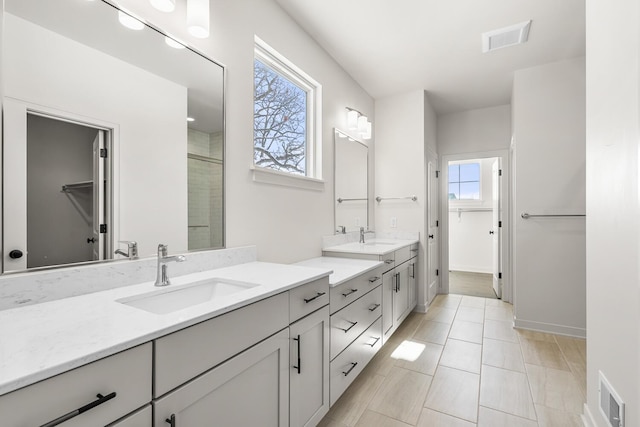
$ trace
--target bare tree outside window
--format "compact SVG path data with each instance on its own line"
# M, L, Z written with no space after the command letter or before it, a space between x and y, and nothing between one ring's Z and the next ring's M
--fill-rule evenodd
M306 159L307 155L307 92L288 79L258 60L254 60L254 165L303 176L307 173Z

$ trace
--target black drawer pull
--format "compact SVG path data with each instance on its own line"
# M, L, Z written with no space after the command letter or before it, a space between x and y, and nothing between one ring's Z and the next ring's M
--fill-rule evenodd
M372 347L374 347L380 339L380 337L377 337L373 343L371 344L366 344Z
M390 264L394 263L394 260L392 259L388 259L384 261L386 264Z
M175 414L173 414L168 418L164 421L170 425L170 427L176 427L175 416Z
M297 338L293 338L294 341L297 341L298 346L297 359L297 366L293 366L294 369L296 369L298 374L301 374L301 340L300 335L297 335Z
M371 307L368 310L372 312L376 310L381 304L377 303L375 304Z
M350 289L350 291L345 293L342 293L343 297L346 297L358 291L358 289Z
M345 372L346 371L341 372L345 375L343 376L348 376L355 367L357 366L358 362L351 362L351 367Z
M352 323L350 324L352 325L345 329L343 328L337 328L341 330L342 330L346 333L347 333L359 322L355 322L347 321L348 323Z
M370 284L371 283L373 283L381 279L380 278L379 276L375 276L369 279Z
M96 394L98 399L90 403L68 413L56 419L42 425L41 427L53 427L63 423L68 420L108 401L116 397L116 392L113 392L105 396L101 394Z
M308 303L326 294L325 292L317 292L316 296L313 297L308 299L305 298L304 301L306 303Z

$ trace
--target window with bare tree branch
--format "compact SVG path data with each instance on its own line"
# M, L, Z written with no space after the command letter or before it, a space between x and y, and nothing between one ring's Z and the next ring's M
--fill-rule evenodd
M317 152L320 146L320 128L319 105L321 98L320 85L302 71L263 42L257 39L256 43L254 65L254 166L259 169L283 172L294 176L320 178L320 165L321 153Z

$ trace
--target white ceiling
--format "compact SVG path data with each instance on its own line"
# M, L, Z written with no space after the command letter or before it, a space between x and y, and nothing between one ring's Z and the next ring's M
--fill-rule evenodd
M377 98L418 89L427 90L433 106L439 114L506 104L510 102L514 70L585 55L585 7L583 0L276 0L372 97ZM481 33L523 22L533 20L527 43L482 54Z

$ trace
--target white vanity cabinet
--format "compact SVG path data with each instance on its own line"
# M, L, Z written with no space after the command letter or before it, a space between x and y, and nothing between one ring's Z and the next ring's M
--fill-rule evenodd
M142 409L124 418L113 423L108 425L107 427L140 427L153 426L152 415L152 408L150 404Z
M290 397L289 406L291 427L315 427L329 410L329 308L326 304L324 307L290 325L290 344L289 359Z
M50 426L61 425L69 427L104 426L121 419L128 414L141 408L151 400L152 370L152 344L147 343L69 371L7 394L0 397L0 412L3 426L19 427L24 426ZM129 426L128 422L135 417L136 421L135 425L141 427L151 427L150 418L146 422L144 415L134 414L129 420L125 419L115 424L117 426ZM68 421L63 421L63 417L68 417Z
M222 426L244 426L289 427L289 369L289 331L285 329L279 332L175 390L154 402L154 427L197 427L217 425Z

